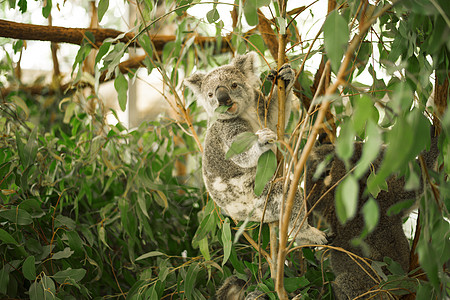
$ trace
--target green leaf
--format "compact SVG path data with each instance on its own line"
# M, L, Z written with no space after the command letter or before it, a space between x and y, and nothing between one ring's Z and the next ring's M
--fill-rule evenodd
M207 20L209 23L213 23L217 22L220 18L220 16L216 8L215 7L206 14Z
M349 175L338 185L336 193L336 211L339 221L343 224L345 224L347 220L352 218L356 215L359 193L359 187L358 182L353 175Z
M392 216L397 214L410 208L415 204L416 200L417 199L408 199L410 200L401 201L389 207L386 213L388 217L389 216Z
M165 254L161 252L157 251L153 251L146 253L142 255L135 259L135 261L141 260L152 257L159 256L165 256Z
M109 0L99 0L98 5L98 12L97 10L98 16L98 22L102 22L101 21L105 13L108 9L109 5Z
M70 257L74 252L68 247L67 246L64 250L54 253L52 257L53 260L56 260Z
M33 282L31 286L30 287L29 292L30 300L55 299L56 292L55 285L52 279L47 276L44 274L42 278L42 280Z
M288 293L292 293L298 289L301 288L305 287L310 283L309 280L304 277L297 277L287 278L288 277L284 278L284 284L285 288Z
M339 158L344 162L347 168L349 167L349 159L353 156L355 137L355 132L351 122L348 121L341 125L341 130L336 142L336 153Z
M286 34L286 30L287 24L286 19L282 17L276 17L276 21L278 25L279 29L279 34L283 35Z
M76 231L67 231L66 234L68 242L70 249L74 251L75 254L80 255L83 253L83 247L85 244Z
M277 162L275 154L270 150L265 152L259 157L257 167L255 179L255 183L254 192L259 197L263 191L265 186L273 176L275 174L277 167Z
M203 239L198 242L199 247L200 251L202 254L205 260L205 261L209 261L211 258L211 256L209 250L208 239L209 238L205 237Z
M196 263L192 263L189 267L186 276L184 285L185 295L188 300L193 299L194 299L193 295L192 294L195 284L197 276L199 269L198 265Z
M367 180L367 189L371 195L375 198L377 197L378 193L382 190L388 191L387 190L388 186L384 175L380 176L374 172L371 172L368 177Z
M246 151L256 142L257 142L257 137L254 133L250 132L243 132L236 137L227 153L226 154L226 159L228 159L235 155L242 153Z
M37 153L38 147L37 140L36 135L37 137L37 127L35 127L31 133L29 137L26 145L22 143L21 137L19 131L16 131L16 142L19 154L20 161L24 168L27 168L30 164L34 163Z
M223 105L221 106L220 106L215 109L215 113L221 114L227 112L228 110L231 106L227 106Z
M256 26L258 23L258 19L256 3L255 1L245 1L244 6L244 14L247 22L249 26Z
M69 229L70 230L74 230L76 226L76 224L74 220L68 217L61 215L57 215L57 216L55 219L55 226L58 227L64 227Z
M356 98L354 111L352 115L352 120L354 129L357 134L361 134L363 131L368 121L374 121L375 123L378 121L379 115L378 110L375 108L374 103L369 96L364 95L360 98Z
M230 223L228 218L226 218L223 224L222 231L222 237L221 235L223 245L224 255L222 265L223 267L229 258L231 253L232 242L231 237L231 232Z
M84 269L74 269L68 268L68 269L61 271L58 272L52 276L58 283L62 284L69 281L73 280L75 282L81 281L84 277L86 274L86 270Z
M52 0L48 0L45 2L46 4L42 9L42 14L45 18L49 18L48 17L50 14L52 7Z
M118 93L118 100L120 107L122 111L125 111L127 102L128 82L124 76L120 71L116 71L116 77L114 81L114 86L116 90Z
M372 198L368 198L370 199L363 205L362 211L364 218L366 227L369 233L370 232L376 227L379 219L379 210L377 202Z
M9 244L13 244L17 246L18 246L18 242L7 232L4 230L0 228L0 240L4 243Z
M216 217L214 213L211 213L206 216L201 223L197 230L196 234L194 235L193 242L198 242L205 238L207 234L213 230L215 226L215 221Z
M33 223L33 221L31 215L26 211L25 210L16 208L17 209L9 209L1 211L0 212L0 218L2 218L6 219L11 222L20 225L28 225L32 223Z
M105 42L99 47L98 52L96 56L95 61L96 64L100 62L100 61L103 57L108 52L111 45L111 42Z
M147 54L148 55L146 56L151 58L153 55L153 49L152 42L147 34L144 34L139 37L139 43Z
M258 51L262 53L264 53L266 48L264 41L261 36L260 34L255 34L249 37L251 38L248 39L250 50Z
M348 25L344 18L339 14L337 10L333 10L327 17L325 22L323 26L324 38L324 43L325 49L327 56L331 61L332 68L336 74L337 73L343 56L345 52L349 37L349 32Z
M3 295L7 294L8 290L9 278L10 280L8 269L7 271L6 267L3 267L0 271L0 294L4 294Z
M13 95L10 99L15 105L19 107L24 111L25 115L25 119L29 119L28 118L30 114L30 111L24 100L20 97L16 95Z
M29 256L24 262L22 268L22 272L25 278L31 281L34 281L36 278L35 258L34 256Z
M371 164L377 157L379 155L380 149L382 145L382 139L380 131L375 123L370 119L366 128L366 141L363 146L362 153L361 157L357 164L355 169L354 174L358 179L362 177L366 172Z

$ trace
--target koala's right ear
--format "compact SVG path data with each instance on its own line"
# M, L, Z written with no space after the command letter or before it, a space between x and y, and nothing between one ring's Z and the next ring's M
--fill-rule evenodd
M251 51L244 55L238 55L233 59L232 64L233 65L244 74L247 79L247 82L251 83L256 86L260 85L259 70L260 62L257 52Z
M195 94L200 95L201 93L201 88L203 80L205 76L205 74L203 73L195 73L189 77L185 78L183 82L185 86L186 86L191 89L194 93Z

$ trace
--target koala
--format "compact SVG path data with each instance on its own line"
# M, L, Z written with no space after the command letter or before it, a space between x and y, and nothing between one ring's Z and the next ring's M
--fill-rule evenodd
M379 207L379 220L376 228L364 238L364 242L368 248L365 252L360 248L352 245L351 240L360 236L365 224L361 209L368 199L368 195L364 193L365 187L370 171L365 174L359 181L359 196L356 216L342 225L337 218L334 199L335 189L330 192L318 203L319 198L324 194L347 173L344 163L336 156L334 145L324 144L315 147L312 152L308 161L305 179L305 191L308 196L307 203L310 208L317 203L314 212L322 215L330 227L334 237L331 244L349 251L359 256L368 258L375 261L383 261L384 257L389 257L400 265L406 273L409 269L410 253L409 244L402 227L403 214L387 215L387 211L392 205L402 201L417 198L421 193L423 183L419 190L405 191L405 178L393 175L387 179L388 191L380 191L375 200ZM377 275L362 262L358 261L359 265L348 255L341 251L331 250L330 259L332 269L336 276L333 286L336 299L353 299L367 292L378 285L368 274L376 279ZM432 168L438 156L437 137L433 136L430 151L423 153L427 167ZM314 176L318 165L328 156L332 157L322 177L317 179ZM353 167L361 157L363 144L356 142L351 163ZM369 293L357 299L372 299L375 294L375 299L387 299L387 294L379 294ZM372 165L376 171L379 167L383 159L384 147Z
M258 57L254 51L244 55L237 55L230 64L219 67L207 73L196 73L184 80L184 84L192 90L197 98L198 102L206 111L209 117L204 144L204 150L202 160L202 173L206 188L212 198L225 214L238 221L248 220L257 222L262 221L268 223L278 221L283 197L283 182L277 182L267 185L260 196L256 196L254 190L256 170L258 159L264 152L274 150L273 141L277 138L275 133L277 124L278 96L275 88L270 99L266 98L260 90L260 85ZM245 132L250 132L256 134L258 140L246 151L227 159L226 154L238 135ZM305 222L297 236L297 242L304 244L325 244L327 240L325 233L311 226ZM295 75L289 64L285 64L276 74L285 81L287 98L286 107L286 116L290 111L290 103L292 95L292 88ZM301 221L305 213L302 204L303 200L301 193L297 191L290 227L297 230L300 225L300 221L294 222L299 213ZM219 106L229 107L223 112L215 112ZM264 213L266 198L267 205Z

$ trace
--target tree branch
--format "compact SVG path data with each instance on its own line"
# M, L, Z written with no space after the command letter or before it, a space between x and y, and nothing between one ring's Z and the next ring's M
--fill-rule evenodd
M34 40L47 41L59 43L67 43L81 45L83 40L86 36L86 32L91 32L95 39L94 43L98 48L106 38L115 38L122 34L125 36L117 41L127 43L133 39L135 35L131 32L125 33L113 29L97 28L71 28L56 26L49 26L29 24L19 23L0 19L0 37L27 40ZM151 38L156 50L161 51L166 43L177 40L175 35L152 35ZM203 46L210 43L216 44L216 37L207 37L197 36L195 39L195 43ZM220 52L226 52L231 50L228 42L223 42L221 47ZM227 37L223 37L223 39L227 39Z

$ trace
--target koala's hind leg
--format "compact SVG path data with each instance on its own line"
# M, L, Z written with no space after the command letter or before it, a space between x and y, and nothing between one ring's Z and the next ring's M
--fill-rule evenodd
M324 245L328 244L327 236L324 232L312 226L311 227L306 219L303 223L303 219L305 218L305 210L303 204L303 198L297 191L295 199L294 207L292 212L289 230L295 238L298 245ZM303 225L302 226L299 231L299 225Z

